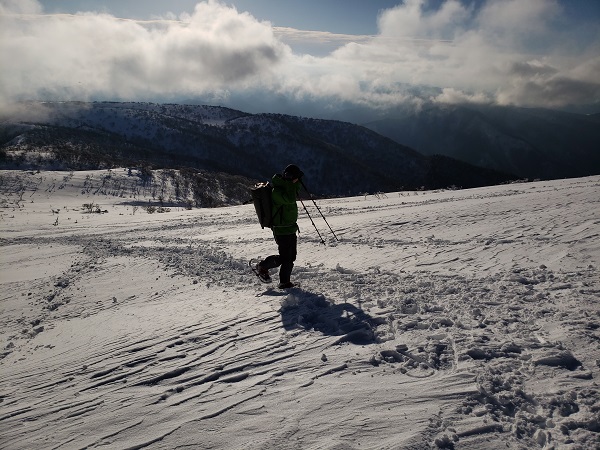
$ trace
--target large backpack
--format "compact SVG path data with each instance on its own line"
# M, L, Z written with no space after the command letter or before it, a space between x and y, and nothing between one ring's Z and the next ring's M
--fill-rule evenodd
M272 228L273 224L273 218L272 195L273 186L268 182L264 183L256 183L250 190L253 202L260 224L262 228Z

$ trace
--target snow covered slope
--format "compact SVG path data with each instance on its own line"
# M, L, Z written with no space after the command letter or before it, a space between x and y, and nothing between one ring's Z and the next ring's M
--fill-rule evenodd
M356 195L366 192L457 186L472 187L501 184L517 177L482 169L448 158L444 161L423 155L365 128L349 123L273 114L250 114L221 107L190 105L167 105L143 103L82 102L23 103L25 117L15 115L0 120L0 165L1 169L86 170L121 167L190 168L213 172L222 172L262 180L279 172L290 162L299 165L310 179L310 188L316 194L328 196Z
M336 242L311 204L305 201L328 243L322 246L305 215L300 222L299 255L293 277L301 286L284 292L259 283L247 267L247 259L274 252L273 238L256 223L252 205L188 211L182 208L151 214L114 192L79 189L89 174L3 172L1 180L0 341L0 448L241 448L416 449L597 448L599 442L600 310L600 177L596 177L455 191L416 192L329 200L318 202L340 241Z

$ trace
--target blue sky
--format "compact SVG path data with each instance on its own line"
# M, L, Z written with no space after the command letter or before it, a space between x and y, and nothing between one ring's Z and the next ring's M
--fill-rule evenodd
M0 90L0 104L25 99L86 100L197 101L234 107L245 106L260 98L255 108L285 112L285 105L315 104L330 109L357 105L383 109L407 104L419 107L425 102L448 103L475 103L589 110L600 109L600 1L596 0L262 0L166 0L0 0L0 58L12 62L3 68Z

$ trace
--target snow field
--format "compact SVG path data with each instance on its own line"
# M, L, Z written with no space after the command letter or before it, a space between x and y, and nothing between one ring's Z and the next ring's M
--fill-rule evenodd
M189 211L175 208L162 215L133 210L128 195L81 189L90 174L3 172L1 221L0 300L1 316L0 445L9 448L173 448L183 446L202 448L596 448L599 444L600 403L597 382L600 369L599 185L599 177L511 185L460 191L414 192L318 201L340 241L336 242L310 201L304 201L328 244L321 246L308 218L300 220L299 255L293 276L301 286L285 292L260 284L247 267L247 259L275 252L273 238L256 223L252 205ZM105 214L85 214L82 204L96 202Z

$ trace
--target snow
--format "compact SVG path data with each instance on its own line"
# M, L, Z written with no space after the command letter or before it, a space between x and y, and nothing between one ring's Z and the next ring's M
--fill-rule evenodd
M600 177L517 184L459 191L407 192L317 201L340 242L336 241L310 200L304 200L328 245L323 246L301 208L299 255L292 278L301 286L284 292L260 283L247 267L248 258L271 255L276 248L269 232L258 225L252 205L190 210L171 208L170 212L150 214L133 206L145 193L140 188L135 199L127 194L83 188L90 179L102 180L107 172L1 172L0 346L0 447L15 449L46 448L241 448L414 449L597 448L600 444L600 399L597 381L600 371L600 274ZM86 213L82 205L92 202L107 213Z

